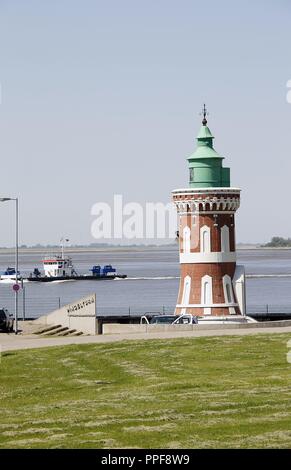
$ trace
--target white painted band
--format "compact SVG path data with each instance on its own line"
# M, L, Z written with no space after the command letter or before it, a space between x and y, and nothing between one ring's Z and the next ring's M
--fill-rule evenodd
M224 308L236 307L239 305L236 303L229 303L225 304L178 304L177 303L176 308L219 308L223 307Z
M203 253L200 252L196 253L180 253L180 263L184 264L201 263L217 263L236 262L236 252L217 252Z
M175 189L171 192L174 194L184 193L185 194L205 194L212 194L231 193L240 193L241 189L240 188L232 187L217 187L209 188L211 187L207 187L205 188L187 188Z

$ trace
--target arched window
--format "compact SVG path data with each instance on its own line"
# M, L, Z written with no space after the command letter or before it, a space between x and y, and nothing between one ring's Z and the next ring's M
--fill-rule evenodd
M227 302L230 303L232 302L231 289L229 283L227 283L226 286Z
M210 253L211 251L211 250L210 229L211 228L205 225L200 229L200 252L203 253Z
M234 297L232 285L232 281L230 276L228 275L224 275L223 278L224 295L225 299L225 303L234 303Z
M186 253L190 253L190 239L191 231L189 227L187 225L183 230L183 252Z
M235 303L234 295L233 290L231 277L228 275L224 275L223 278L223 285L225 301L226 304L231 304ZM235 308L233 307L229 307L229 313L231 314L235 314Z
M191 278L190 276L186 276L184 279L183 293L182 298L182 305L188 305L189 303L191 287ZM185 307L181 309L181 314L185 314L186 312L186 307Z
M229 230L229 227L226 225L224 225L221 229L221 252L229 252L230 250Z
M212 279L210 276L206 275L201 279L201 304L205 306L204 309L204 315L210 315L211 313L211 305L213 304L212 283Z

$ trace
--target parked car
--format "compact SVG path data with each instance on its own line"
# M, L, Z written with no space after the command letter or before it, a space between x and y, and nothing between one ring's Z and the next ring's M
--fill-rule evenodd
M13 317L6 308L2 308L1 310L0 308L0 330L9 332L13 331Z
M197 324L197 319L195 316L188 314L183 314L181 315L157 315L153 316L150 321L146 316L141 316L141 324Z

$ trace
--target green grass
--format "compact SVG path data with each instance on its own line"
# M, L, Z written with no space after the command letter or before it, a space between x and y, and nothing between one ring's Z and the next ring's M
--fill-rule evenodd
M2 353L0 368L0 390L1 400L0 423L0 448L241 448L291 448L291 366L286 359L288 334L264 335L163 340L133 341L95 345L79 345Z

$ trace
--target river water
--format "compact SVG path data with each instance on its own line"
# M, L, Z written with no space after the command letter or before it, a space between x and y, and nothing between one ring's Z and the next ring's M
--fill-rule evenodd
M94 264L112 264L119 273L127 274L128 278L124 280L104 281L74 281L47 283L25 283L25 298L23 301L23 290L19 294L19 306L20 318L24 306L26 316L33 317L46 313L88 294L96 293L97 307L97 314L116 314L156 312L172 312L177 298L179 279L179 263L177 246L155 248L113 249L84 251L80 250L70 251L76 271L80 273L86 273ZM283 310L291 312L291 250L238 249L238 264L245 265L247 276L247 301L248 311L261 310L266 308ZM20 253L19 260L21 275L28 275L36 267L42 270L41 260L44 253L27 250ZM0 299L1 307L7 307L12 313L14 310L14 293L12 289L12 285L0 282ZM0 270L4 270L9 266L14 266L14 254L3 251L0 255Z

